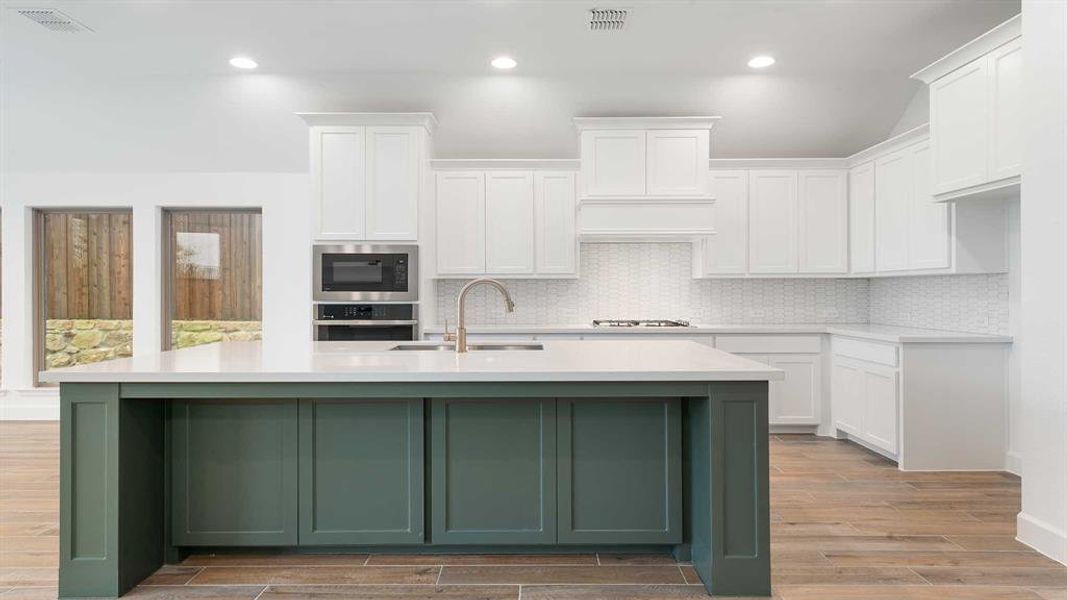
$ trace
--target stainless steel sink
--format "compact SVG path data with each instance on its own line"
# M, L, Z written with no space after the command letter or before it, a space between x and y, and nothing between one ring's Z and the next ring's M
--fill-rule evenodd
M537 351L545 349L542 343L475 343L473 344L468 344L468 351ZM392 351L455 351L455 345L450 343L443 343L441 344L399 344L390 349Z

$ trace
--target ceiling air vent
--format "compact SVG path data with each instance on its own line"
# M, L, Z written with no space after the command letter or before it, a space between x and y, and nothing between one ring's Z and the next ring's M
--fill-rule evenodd
M92 30L59 10L49 9L19 8L21 9L16 9L18 13L48 29L55 31L72 33L83 32Z
M594 8L589 11L589 29L592 31L603 31L610 32L624 30L627 19L630 13L630 9L602 9Z

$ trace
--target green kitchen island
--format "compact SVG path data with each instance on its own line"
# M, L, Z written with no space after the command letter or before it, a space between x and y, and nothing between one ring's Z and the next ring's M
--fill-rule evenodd
M688 340L616 340L608 341L551 341L523 347L488 347L461 354L420 342L320 342L272 356L259 342L223 343L44 372L41 380L61 383L61 493L59 595L63 597L119 597L160 567L196 550L217 552L253 547L272 552L473 552L662 551L692 562L710 594L770 595L768 433L768 381L783 377L778 370Z

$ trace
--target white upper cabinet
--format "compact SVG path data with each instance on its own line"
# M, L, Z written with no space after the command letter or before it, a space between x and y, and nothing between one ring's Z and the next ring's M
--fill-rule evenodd
M437 271L441 274L457 274L476 275L486 272L486 193L484 172L449 171L436 173L436 243Z
M435 119L428 113L299 113L310 126L310 164L313 188L313 240L373 241L398 240L414 241L418 239L418 208L423 187L422 179L428 172L430 138Z
M1021 17L1015 17L911 76L929 84L933 196L941 201L967 197L1015 195L1021 176L1021 90L1022 62Z
M635 197L644 195L646 187L646 132L642 130L585 131L581 138L582 170L582 179L585 196L606 198L621 197Z
M678 197L691 196L695 197L706 196L708 192L708 170L709 130L653 130L646 133L647 175L647 194L651 196Z
M797 226L797 208L798 200L796 171L767 171L749 171L749 271L753 273L796 273L798 269Z
M535 228L533 174L529 171L502 171L485 173L485 240L486 256L485 265L487 272L503 274L531 274L534 270L534 232Z
M708 180L708 163L710 151L710 131L716 117L612 118L575 118L581 140L581 200L710 199Z
M850 272L858 274L874 273L875 266L875 169L872 161L849 170L849 250Z
M711 169L709 177L715 198L715 235L701 238L694 245L694 277L756 277L843 274L848 270L848 205L847 172L842 169L784 169L755 168L751 169Z
M420 185L420 130L409 127L366 127L366 134L366 190L367 200L365 213L366 223L366 240L415 240L418 236L418 208Z
M931 192L931 171L930 148L928 143L922 143L907 149L911 156L912 180L912 188L907 216L908 246L908 264L911 269L945 269L951 266L950 246L951 240L950 206L944 203L935 202Z
M848 269L848 219L847 172L839 170L813 171L798 172L799 204L799 234L798 238L799 256L799 271L809 273L845 273Z
M450 164L448 169L437 171L437 233L436 238L437 276L444 277L490 275L502 277L551 278L573 277L577 274L576 199L576 180L574 171L560 171L517 169L455 170L455 163L478 165L484 161L440 161ZM506 161L520 167L526 161Z
M876 266L879 271L899 271L908 269L908 229L909 221L908 214L913 190L911 154L905 150L901 150L876 160Z
M716 224L716 235L702 239L700 250L703 254L704 272L697 275L732 274L745 274L747 270L748 240L748 170L730 170L728 171L712 171L710 175L712 190L715 197L714 212L714 220Z
M534 217L536 241L536 272L546 274L574 274L577 270L577 245L575 225L576 217L576 184L574 172L560 171L539 171L534 173Z
M313 177L315 203L317 207L315 214L315 232L319 238L362 236L365 227L364 214L366 197L365 182L365 134L363 128L323 127L313 129L311 135L311 162Z
M1020 176L1022 164L1022 41L1020 37L1016 39L994 50L989 57L989 73L992 83L992 96L990 120L990 134L989 171L991 181Z

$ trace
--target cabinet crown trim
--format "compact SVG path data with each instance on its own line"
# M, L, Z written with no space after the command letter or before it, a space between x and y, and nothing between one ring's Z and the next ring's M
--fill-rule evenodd
M824 157L826 158L731 158L709 159L709 168L713 170L740 169L744 170L753 169L783 169L798 170L821 169L845 169L848 165L846 158Z
M430 112L404 113L337 112L297 112L296 114L310 126L417 126L422 127L432 134L437 125L437 118Z
M577 117L572 120L579 132L586 130L610 130L614 129L627 130L638 130L642 129L653 130L684 129L711 129L720 116L688 116L684 117Z
M928 84L985 55L1002 45L1022 35L1022 14L1008 20L964 45L913 74L909 77Z
M459 170L551 170L566 171L578 171L580 164L580 159L527 159L466 158L462 159L434 159L430 161L431 168L436 171Z
M921 125L862 150L848 157L847 164L851 168L925 140L929 138L929 124L925 123Z

